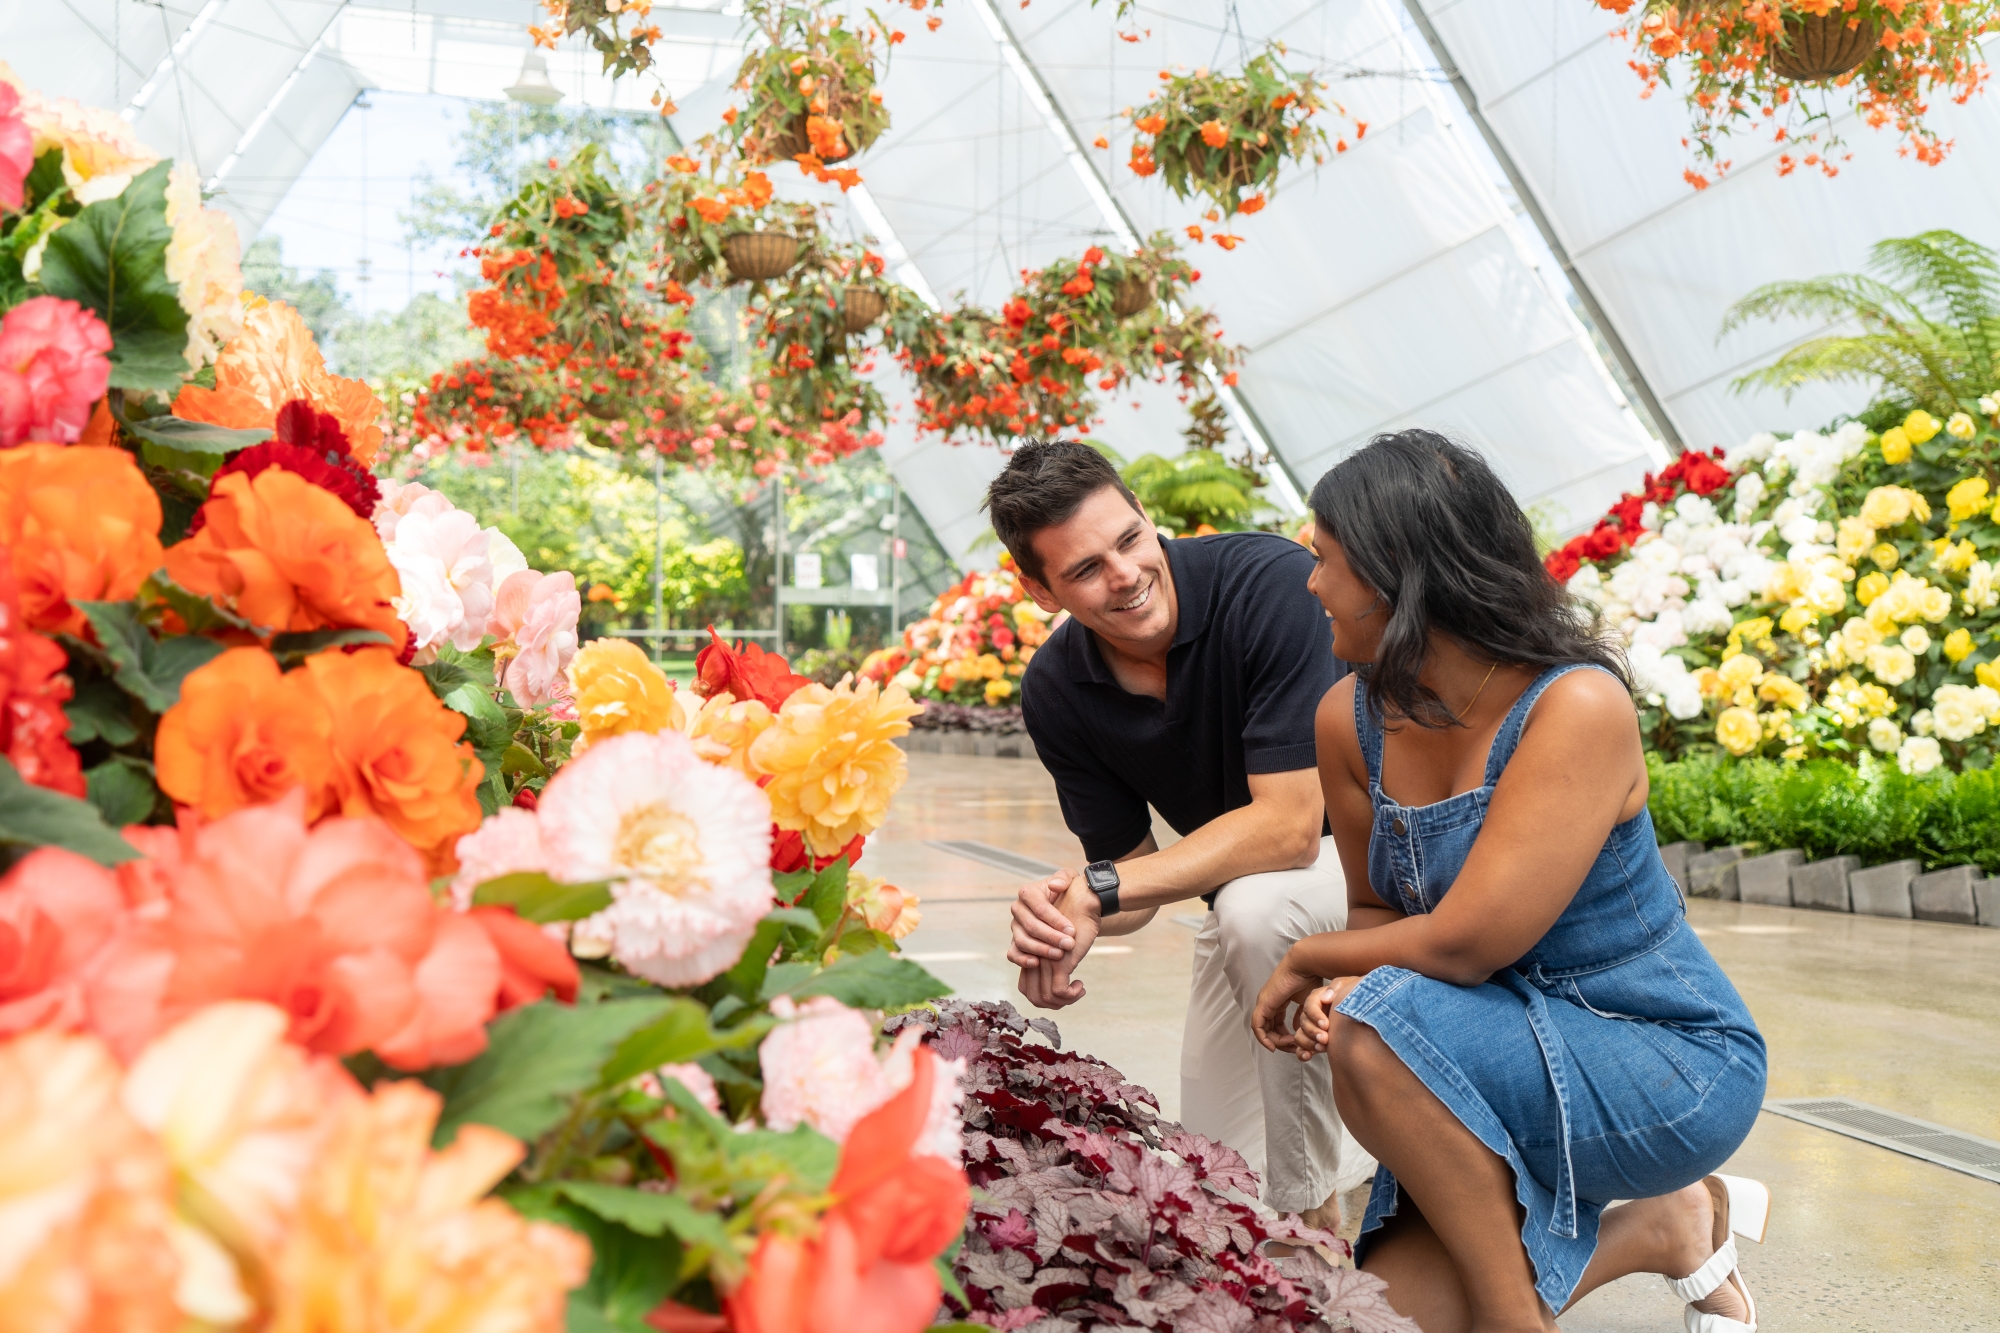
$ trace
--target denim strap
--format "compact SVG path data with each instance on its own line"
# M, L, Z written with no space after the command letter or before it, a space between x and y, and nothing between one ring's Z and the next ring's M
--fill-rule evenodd
M1588 663L1571 663L1546 669L1535 679L1516 701L1490 747L1484 777L1484 786L1494 786L1515 749L1524 730L1530 711L1549 686L1562 676L1580 669L1604 669Z

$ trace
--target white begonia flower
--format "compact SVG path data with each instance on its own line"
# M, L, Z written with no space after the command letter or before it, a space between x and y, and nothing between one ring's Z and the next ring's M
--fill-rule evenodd
M1662 651L1686 644L1688 640L1680 610L1670 608L1663 610L1652 622L1642 623L1631 636L1633 646L1644 644Z
M1900 645L1882 644L1869 649L1866 658L1867 669L1885 685L1892 687L1905 683L1915 675L1916 665L1913 655Z
M1778 437L1770 433L1758 433L1742 444L1726 451L1725 464L1731 471L1740 470L1750 462L1761 462L1769 458L1778 442Z
M1900 643L1914 655L1923 655L1931 645L1931 638L1927 630L1922 625L1911 625L1903 631L1900 637Z
M1602 606L1604 599L1604 587L1601 573L1594 564L1586 564L1581 566L1566 584L1566 590L1573 596Z
M1875 718L1870 721L1867 728L1867 738L1871 747L1880 753L1891 754L1897 752L1903 741L1902 733L1896 724L1888 718Z
M1976 560L1968 567L1966 585L1960 594L1967 616L2000 604L2000 589L1995 588L1994 567L1989 561Z
M1898 766L1906 775L1917 776L1927 773L1939 767L1943 759L1941 748L1938 741L1929 737L1913 736L1904 740L1897 754Z
M1945 432L1953 438L1961 440L1969 440L1975 435L1977 427L1970 415L1962 411L1951 415L1945 426Z
M2000 691L1985 685L1972 686L1969 692L1989 723L2000 723Z
M1918 736L1930 736L1934 729L1934 714L1932 710L1927 708L1919 711L1911 717L1911 730Z
M1661 515L1660 508L1657 503L1648 500L1641 511L1641 528L1647 531L1657 531L1661 525Z
M397 614L411 630L417 651L432 650L447 640L463 652L478 648L493 608L494 573L489 551L493 531L481 528L473 515L454 508L434 513L429 498L400 518L386 550L401 582L401 595L391 600Z
M2000 415L2000 397L1988 396L1979 397L1977 405L1980 411L1989 416Z
M1984 730L1987 722L1986 714L1970 688L1949 684L1939 687L1932 699L1932 730L1937 737L1954 742L1962 742Z
M1727 603L1719 597L1706 594L1687 603L1680 613L1681 623L1689 635L1703 635L1725 633L1734 622Z
M1751 470L1739 477L1734 489L1734 516L1738 523L1750 521L1767 490L1762 474Z

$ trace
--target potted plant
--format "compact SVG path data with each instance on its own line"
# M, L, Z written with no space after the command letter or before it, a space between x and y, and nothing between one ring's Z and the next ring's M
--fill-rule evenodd
M810 157L817 164L836 161L866 149L890 123L876 84L879 32L873 28L857 33L819 0L788 4L781 0L759 0L746 8L746 16L762 36L745 57L735 86L746 94L746 110L728 113L726 135L746 163L757 164Z

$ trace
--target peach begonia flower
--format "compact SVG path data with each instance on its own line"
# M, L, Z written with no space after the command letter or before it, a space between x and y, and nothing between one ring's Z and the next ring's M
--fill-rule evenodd
M71 444L81 439L96 404L104 398L110 373L111 336L102 319L76 302L51 296L37 296L17 305L0 317L0 447L11 448L29 440Z
M243 807L275 801L294 789L304 791L303 818L313 822L339 803L333 780L332 719L308 675L283 672L274 657L260 646L231 648L184 678L179 699L161 719L154 744L159 786L175 801L213 819Z
M399 593L398 576L370 522L357 516L342 499L287 470L272 467L253 476L234 474L220 477L202 511L204 522L199 531L165 551L167 573L187 590L216 599L256 625L275 632L361 627L380 631L400 650L408 635L391 602Z
M757 737L748 751L751 770L771 778L767 786L774 821L780 828L800 830L807 848L816 855L831 855L857 835L871 834L885 819L890 801L907 776L907 760L893 740L909 731L908 718L922 710L899 685L880 691L873 681L844 681L834 690L816 683L805 685L787 697L774 725Z
M848 876L846 906L860 916L868 927L898 940L905 938L922 923L918 896L880 879L851 870Z
M940 1287L932 1262L962 1231L970 1195L963 1169L919 1150L937 1083L949 1076L928 1050L913 1051L913 1073L901 1092L861 1119L845 1141L830 1192L835 1204L821 1217L818 1235L805 1240L774 1229L763 1234L751 1258L748 1277L725 1297L724 1306L734 1333L893 1333L923 1326L937 1308Z
M0 1329L10 1333L173 1333L183 1325L174 1300L179 1267L173 1243L172 1174L160 1146L131 1119L119 1102L120 1068L99 1038L42 1030L0 1041Z
M157 162L159 158L139 140L125 120L114 111L85 106L69 98L48 98L28 88L8 65L0 61L0 82L15 88L20 100L20 115L33 133L31 156L37 158L52 149L61 150L64 179L78 203L86 204L112 198L123 192L135 175Z
M170 169L166 199L166 219L173 231L165 255L166 275L176 286L177 297L188 318L184 358L191 370L215 360L223 345L241 333L243 318L240 246L233 218L219 209L203 208L199 175L191 166L178 162Z
M339 1129L311 1176L287 1250L273 1274L275 1309L269 1333L369 1333L419 1329L426 1333L563 1333L567 1292L584 1281L592 1264L589 1242L563 1227L526 1220L488 1192L523 1158L523 1144L502 1132L476 1123L462 1125L448 1148L433 1152L429 1146L441 1104L439 1095L412 1082L383 1083L344 1114Z
M579 754L608 737L626 733L653 733L681 726L688 714L662 671L647 658L643 650L628 640L608 637L594 640L580 648L569 665L568 677L582 731L572 750Z
M301 398L335 417L351 444L354 456L364 467L372 463L383 439L379 422L384 407L363 381L331 375L308 327L295 309L281 302L266 302L258 297L243 315L241 331L226 344L216 361L216 385L212 390L191 384L182 387L173 403L175 416L235 428L274 430L277 411L289 402Z
M544 849L557 877L574 882L612 880L613 905L575 924L570 939L579 956L610 955L627 969L665 986L691 986L708 980L738 961L760 918L775 904L768 865L770 846L770 808L756 785L738 773L704 764L684 735L670 731L619 735L599 742L558 772L542 793L537 812Z
M161 1029L218 1000L250 999L270 1002L288 1015L290 1041L336 1057L374 1048L400 1067L417 1067L432 1058L466 1059L482 1049L500 981L497 954L481 932L431 899L421 857L383 823L370 819L329 819L308 830L302 815L303 796L295 793L275 804L248 807L196 829L181 830L177 864L165 869L168 911L144 932L150 948L171 955L171 968L150 1016L134 1007L118 1026L99 1024L121 1053L134 1052Z
M508 576L496 589L494 612L485 632L502 640L495 657L505 656L503 683L522 708L542 708L568 694L567 670L578 650L577 627L582 604L572 574L566 571L548 574L525 569Z
M0 452L0 547L7 548L19 584L21 612L31 629L88 636L88 622L73 601L130 599L163 561L158 535L162 518L159 499L130 454L117 449L78 449L38 443Z
M409 628L418 652L430 651L447 642L464 652L479 647L494 606L495 572L488 554L491 535L472 514L450 506L433 513L428 503L402 516L385 548L400 581L400 593L392 600L397 614Z
M360 1087L337 1061L287 1042L288 1014L265 1002L231 1001L205 1006L149 1044L126 1073L121 1102L136 1122L157 1136L176 1175L183 1213L198 1234L182 1238L183 1251L194 1258L183 1275L180 1304L191 1315L221 1324L236 1323L254 1312L254 1300L229 1248L238 1249L259 1275L281 1254L308 1173L346 1106L360 1098Z
M824 995L796 1004L785 996L772 1001L772 1013L786 1021L767 1036L758 1051L764 1082L761 1106L767 1125L783 1132L805 1122L836 1142L845 1142L856 1124L909 1085L922 1034L914 1027L903 1029L890 1049L878 1058L875 1048L876 1025L865 1014ZM963 1153L961 1107L965 1064L962 1059L939 1065L939 1078L931 1084L932 1101L914 1151L960 1163Z
M71 1029L89 1025L92 999L122 935L132 923L128 902L116 874L69 850L45 846L32 851L0 878L0 1036L40 1027Z
M712 1076L697 1063L672 1063L659 1066L653 1071L639 1075L633 1082L639 1089L651 1096L664 1097L663 1083L667 1080L677 1080L705 1108L718 1116L724 1114L719 1091Z
M699 711L685 719L683 729L689 735L701 757L712 763L731 768L754 780L758 775L750 767L748 756L751 745L775 720L771 710L757 699L738 701L730 693L713 694L701 703Z
M477 790L485 773L471 746L462 741L465 717L445 707L432 693L421 674L400 665L386 647L367 647L353 652L331 651L309 656L302 667L335 723L332 734L333 779L339 809L348 816L374 814L424 854L434 874L450 873L454 843L482 822Z

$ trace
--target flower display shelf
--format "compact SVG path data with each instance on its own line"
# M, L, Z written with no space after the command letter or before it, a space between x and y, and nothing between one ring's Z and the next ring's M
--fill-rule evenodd
M799 239L787 233L771 231L748 231L732 234L723 243L724 257L733 279L739 281L764 281L783 276L797 263L800 246Z
M1115 317L1122 320L1138 314L1154 302L1153 286L1145 280L1134 278L1120 283L1115 294L1112 311Z
M1822 15L1788 15L1785 22L1785 43L1772 51L1771 68L1779 76L1802 83L1838 78L1862 64L1881 42L1877 24L1865 16L1854 19L1838 10Z
M859 333L876 323L886 311L887 305L886 299L879 291L863 286L848 286L843 293L843 321L847 332L851 334Z

